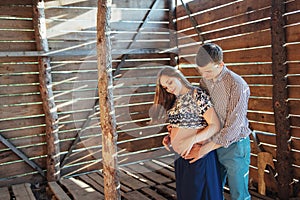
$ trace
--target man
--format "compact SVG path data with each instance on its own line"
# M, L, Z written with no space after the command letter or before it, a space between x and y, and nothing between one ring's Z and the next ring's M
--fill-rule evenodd
M187 159L192 159L191 163L202 157L212 150L217 148L217 154L220 164L220 173L222 183L224 187L227 177L231 198L233 200L239 200L252 199L248 191L248 181L250 158L250 144L249 135L251 131L248 127L247 110L250 93L248 85L241 77L230 70L226 67L223 61L223 54L222 49L217 45L212 43L208 43L201 46L196 57L197 70L199 71L203 78L200 82L200 86L207 89L212 99L216 111L220 120L222 129L209 140L211 141L202 146L200 145L195 145L189 154L183 156Z

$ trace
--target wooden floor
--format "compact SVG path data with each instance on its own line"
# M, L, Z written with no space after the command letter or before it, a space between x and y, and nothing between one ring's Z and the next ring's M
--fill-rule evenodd
M176 200L175 183L175 177L172 158L166 158L162 159L154 160L123 167L120 168L121 195L123 200ZM0 188L0 200L10 200L14 199L19 200L56 200L54 199L63 200L99 200L104 199L103 184L103 177L100 171L67 179L63 179L58 182L52 182L48 183L47 188L43 191L33 190L29 183L25 184L15 185L11 187ZM264 199L270 199L268 198L258 198L253 196L251 200ZM228 193L225 193L226 200L230 200Z

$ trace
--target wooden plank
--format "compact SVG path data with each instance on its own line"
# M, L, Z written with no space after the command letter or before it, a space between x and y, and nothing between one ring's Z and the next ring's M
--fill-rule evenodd
M254 97L272 97L273 93L272 88L273 90L272 86L250 86L251 96Z
M89 172L98 170L103 168L103 166L101 162L100 164L98 160L86 159L81 162L75 163L74 164L76 165L71 165L67 167L69 168L62 168L61 172L61 176L64 177L76 176L80 174L89 173ZM81 155L81 156L85 156L87 155L85 151L85 155L83 152Z
M31 41L23 41L15 42L5 41L7 42L2 42L0 46L0 51L21 51L19 50L28 51L32 51L36 50L36 45ZM11 57L10 59L12 59Z
M1 20L0 27L2 29L33 29L33 25L31 20L27 20L13 19L1 19L0 22Z
M102 174L100 172L96 172L94 173L87 174L88 178L89 177L100 185L101 185L102 189L103 187L104 182ZM126 193L130 191L132 191L132 189L122 184L121 185L121 193L124 193L122 192ZM122 195L123 197L123 194Z
M232 65L226 66L230 69L236 73L240 75L265 75L272 74L272 69L270 64L257 64L249 65L245 64L247 65Z
M270 123L274 123L274 116L273 114L258 112L248 112L247 115L248 119L252 121L263 122Z
M123 184L130 188L134 189L132 190L137 190L144 187L147 187L147 184L143 182L135 177L122 171L120 171L120 178L121 184Z
M11 0L9 1L2 1L1 0L0 5L30 5L32 4L32 0Z
M242 77L249 85L252 84L262 84L271 85L272 83L272 76L267 75L265 76L258 76Z
M0 70L0 74L12 74L23 73L24 75L24 72L37 72L38 70L38 66L33 64L2 64Z
M228 19L228 23L230 20L232 24L240 24L265 17L260 14L262 13L269 14L268 6L269 7L271 3L267 0L262 0L258 5L255 0L248 0L247 2L241 1L243 2L238 2L226 5L227 4L222 2L223 6L206 12L201 12L193 17L199 22L202 22L198 24L206 24L206 23L218 21L218 23L213 23L208 26L212 26L212 29L218 29L217 26L223 24L225 19ZM183 30L189 28L187 25L188 17L177 22L179 30ZM201 9L203 8L198 8L203 6L204 2L201 2L194 8L191 7L191 10ZM201 25L200 30L203 32L208 31L203 27ZM220 20L224 21L219 22ZM196 12L198 11L193 11Z
M274 125L259 123L254 122L250 122L250 125L253 130L261 131L271 133L275 133L275 127Z
M0 30L0 36L1 40L6 41L30 41L34 40L34 32L32 31L24 31L20 30L16 31L17 30L12 31L4 30L6 31Z
M4 5L0 5L0 9L1 11L0 16L3 17L13 17L28 18L32 18L32 8L29 6L24 6Z
M176 197L176 191L174 189L167 187L164 185L158 185L154 187L157 189L158 193L159 193L165 196L170 200L174 200L178 199Z
M37 62L37 58L35 57L0 57L0 62L1 64L6 63L12 63L10 62L17 63L15 62L19 63L22 62L20 63L29 62Z
M8 119L9 118L21 118L32 117L35 115L39 115L43 114L43 111L42 106L37 104L38 105L28 105L13 107L0 107L1 118L0 121L3 121Z
M287 25L291 25L291 27L295 26L299 26L297 24L298 21L296 20L299 19L300 13L296 12L292 13L289 13L288 16L287 14L285 18L286 22ZM296 31L298 31L297 29Z
M15 196L16 200L36 200L36 199L30 187L30 184L29 183L25 183L23 184L13 185L12 188L13 192Z
M300 127L300 118L296 116L291 116L290 120L291 126Z
M139 140L124 142L124 141L120 144L118 144L118 147L124 149L123 151L128 152L135 152L143 150L147 150L153 148L161 147L162 145L161 143L163 136L158 136L156 137L155 137ZM122 154L121 152L120 155Z
M286 29L286 42L290 43L299 41L300 40L300 36L299 25L295 25L293 26L288 26ZM296 17L298 17L299 20L300 14Z
M24 145L29 147L29 145L33 145L32 146L46 142L45 141L44 135L45 133L45 127L43 126L31 126L33 127L23 128L19 128L18 130L18 127L3 131L2 135L8 138L13 138L13 140L14 144L18 146L22 146ZM15 121L13 120L9 121L4 121L4 123L12 123Z
M104 192L103 184L101 185L97 182L91 178L87 175L82 175L78 178L94 188L96 190L103 194Z
M52 193L55 197L55 199L60 200L71 200L71 199L66 193L60 186L57 182L48 182L48 185Z
M300 99L300 87L289 87L288 90L288 97L291 98Z
M168 183L173 181L171 179L161 175L157 173L151 169L147 168L148 167L143 166L143 163L140 164L129 165L124 169L129 169L129 171L135 173L139 174L144 177L148 180L150 180L146 182L150 185L154 185L151 181L155 182L155 184L163 184Z
M147 194L148 197L149 195L152 199L157 200L167 200L166 198L161 195L157 193L157 191L147 187L146 188L142 188L141 191Z
M44 122L44 118L43 117L39 117L35 118L33 117L29 119L31 120L23 119L16 119L12 121L1 121L0 124L1 130L14 129L22 128L26 129L30 129L31 126L43 126ZM15 137L15 135L11 135L10 137ZM4 133L3 133L4 135L6 134ZM20 135L22 135L21 133Z
M250 98L249 101L248 109L250 110L257 111L264 111L273 112L272 101L271 99L260 99Z
M2 106L17 106L17 104L25 105L34 104L41 104L42 100L40 96L41 95L35 94L31 95L25 95L7 96L0 96L1 107Z
M139 200L144 199L142 200L146 199L144 200L150 200L150 198L144 195L138 191L133 191L131 192L125 193L123 197L127 200Z
M300 60L300 56L298 54L300 46L300 45L296 43L294 44L288 45L286 48L288 54L287 55L287 60L290 61L298 61ZM294 55L289 55L291 54L296 54Z
M66 187L72 196L73 196L74 200L91 199L104 199L104 196L100 193L96 191L91 187L82 181L74 178L71 178L67 179L61 179L60 182L62 185Z
M220 5L219 2L217 2L206 0L205 1L201 0L194 0L196 1L189 2L189 7L191 8L191 12L194 13L201 12L199 11L204 11L210 8L216 7ZM176 14L178 18L182 17L186 15L186 13L182 5L179 5L177 8L177 12ZM225 0L221 2L224 4L230 3L233 1L231 0ZM198 5L201 4L201 6Z
M9 191L8 187L2 187L4 188L0 188L0 199L3 200L10 200L10 198L11 200Z
M288 83L290 86L297 85L295 86L299 85L299 76L297 75L293 76L293 75L289 76L288 77ZM292 73L296 73L298 72L294 72Z
M300 5L298 1L294 0L296 1L291 1L286 3L286 12L288 13L289 12L298 11L300 9Z
M166 150L162 148L158 148L160 149L153 150L149 150L145 152L138 152L128 153L124 155L121 155L121 153L118 157L119 163L120 166L125 165L129 165L127 164L133 163L150 160L153 159L163 156L170 153Z
M175 179L174 167L172 167L174 160L174 158L170 160L165 162L164 165L161 165L156 162L150 161L143 162L146 167L151 169L163 175L164 176L169 178L174 181ZM165 166L169 165L169 167L168 168ZM174 155L171 156L174 157Z
M29 74L25 76L21 75L10 77L12 76L1 76L0 79L0 83L4 85L13 84L19 84L34 83L38 83L38 75L36 74Z
M271 42L270 30L267 29L267 30L258 31L239 35L232 35L232 37L225 38L221 40L218 40L213 43L215 43L222 47L224 47L224 50L237 49L242 48L246 48L262 46L269 45Z
M300 70L297 64L298 63L288 63L287 67L288 65L288 74L293 75L294 74L299 74L300 72ZM296 82L295 81L295 85L298 85L296 83L298 82ZM294 83L288 83L290 84L294 84ZM292 77L294 76L290 76Z
M144 183L145 183L149 186L153 186L157 184L154 181L153 183L153 179L151 179L150 180L146 174L150 171L144 168L139 168L141 167L137 164L132 164L127 166L122 166L120 169L124 172L128 174L129 174L135 178L140 180ZM158 176L157 177L158 179Z

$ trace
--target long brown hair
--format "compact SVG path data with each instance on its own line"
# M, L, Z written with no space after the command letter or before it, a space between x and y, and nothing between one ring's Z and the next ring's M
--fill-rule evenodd
M174 67L168 66L166 66L158 72L157 76L155 93L154 100L154 107L152 115L152 120L155 121L160 121L166 117L166 111L170 109L173 105L176 99L176 95L167 92L165 88L162 87L160 80L162 76L173 77L178 78L181 83L186 87L188 88L192 88L191 84L184 76L179 70Z

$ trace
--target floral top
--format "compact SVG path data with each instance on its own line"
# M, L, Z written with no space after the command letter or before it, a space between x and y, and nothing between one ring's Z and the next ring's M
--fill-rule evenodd
M168 110L167 114L168 112L169 123L176 127L189 128L197 129L202 128L207 126L207 123L204 118L203 115L211 106L212 108L212 103L209 96L206 91L200 88L193 87L195 88L190 89L190 91L184 94L177 96L176 100L172 108Z

